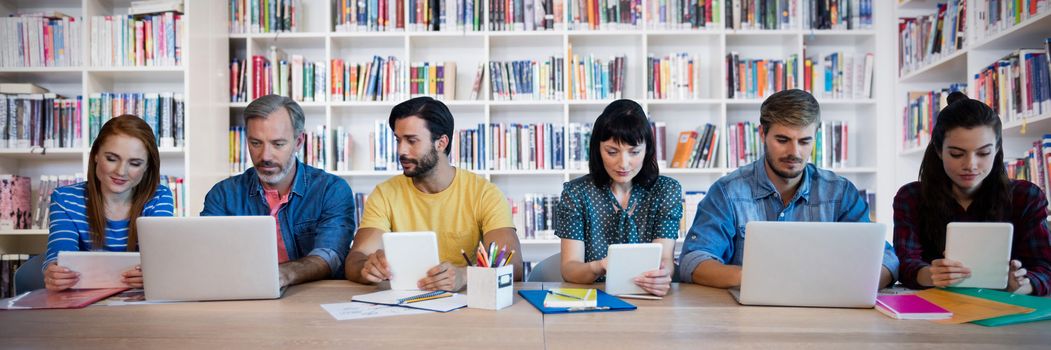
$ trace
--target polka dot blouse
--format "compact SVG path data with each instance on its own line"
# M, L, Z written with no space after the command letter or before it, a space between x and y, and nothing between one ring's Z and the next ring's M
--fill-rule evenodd
M650 188L636 185L632 187L627 208L634 210L622 210L610 187L598 188L590 178L590 174L565 183L556 213L555 233L559 238L583 241L585 246L585 262L600 260L606 257L609 244L640 243L648 243L658 238L677 239L683 210L681 186L675 179L660 175Z

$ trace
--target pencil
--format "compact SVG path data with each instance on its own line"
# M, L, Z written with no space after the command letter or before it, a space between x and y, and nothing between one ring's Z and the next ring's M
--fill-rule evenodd
M465 252L465 250L463 249L461 249L461 253L465 260L466 266L472 266L471 260L469 258Z
M507 256L502 266L505 266L511 264L511 259L515 252L515 251L513 248Z
M503 264L505 256L507 252L506 246L505 246L500 250L500 254L497 257L494 263L494 267L501 267Z
M452 293L446 293L444 294L443 294L427 297L415 299L408 300L403 303L413 303L443 298L450 297L454 296L453 295Z

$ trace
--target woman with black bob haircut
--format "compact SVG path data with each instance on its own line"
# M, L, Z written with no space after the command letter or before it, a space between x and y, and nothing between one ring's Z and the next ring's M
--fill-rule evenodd
M1044 192L1032 182L1008 179L1003 160L1001 118L989 107L958 92L948 95L948 105L939 112L919 173L919 181L910 183L900 188L894 200L894 246L901 263L899 272L901 283L910 288L945 287L957 284L970 276L971 270L960 262L944 258L947 223L953 222L1006 222L1014 225L1007 291L1019 294L1047 295L1051 286L1051 251L1047 221L1047 199Z
M565 281L575 283L591 283L604 280L607 266L607 249L610 244L644 243L655 242L663 246L660 268L640 275L634 280L638 286L654 295L666 295L672 281L674 243L678 236L682 210L681 186L676 180L660 175L655 153L656 147L648 118L640 105L633 101L622 99L610 103L595 121L589 147L589 174L565 183L555 217L555 234L561 238L561 273Z

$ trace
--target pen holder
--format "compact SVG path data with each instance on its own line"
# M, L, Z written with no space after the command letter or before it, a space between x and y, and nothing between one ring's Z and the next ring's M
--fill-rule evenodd
M511 305L513 301L513 265L501 266L503 267L493 268L479 267L471 266L467 267L468 287L468 308L475 308L493 310L499 310Z

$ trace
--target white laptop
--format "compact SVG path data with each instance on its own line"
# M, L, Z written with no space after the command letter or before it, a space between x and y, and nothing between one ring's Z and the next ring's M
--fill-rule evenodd
M276 221L270 216L229 216L225 217L141 217L137 219L137 225L146 300L183 301L263 299L279 298L282 292L279 281L276 236Z
M746 305L871 308L874 304L880 277L886 233L886 225L875 223L764 222L749 222L746 226L741 288L730 290L739 303Z

